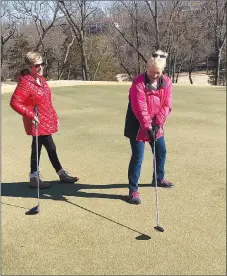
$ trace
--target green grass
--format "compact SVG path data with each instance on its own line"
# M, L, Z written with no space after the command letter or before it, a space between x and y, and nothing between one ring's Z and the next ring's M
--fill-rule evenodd
M31 137L25 136L21 118L8 107L10 95L5 93L2 97L2 262L2 271L4 275L14 274L33 275L158 275L225 275L226 213L226 94L225 88L178 86L173 87L173 109L165 127L165 135L167 148L166 177L175 183L175 188L171 190L159 190L159 206L161 226L165 228L165 233L158 233L153 230L155 223L155 197L154 190L146 185L150 182L152 174L152 155L147 144L140 180L140 190L142 201L141 206L132 206L119 199L118 195L127 195L127 171L130 154L129 142L123 135L125 115L128 101L128 86L114 86L84 86L53 88L53 101L60 119L60 130L54 137L60 159L65 168L80 177L80 183L75 185L55 184L48 190L42 191L41 213L33 218L24 215L26 210L36 205L36 192L27 188L29 165ZM46 180L55 180L57 177L49 162L46 152L43 149L40 166L41 172ZM140 233L148 234L152 238L147 241L135 240ZM63 194L72 204L60 200Z

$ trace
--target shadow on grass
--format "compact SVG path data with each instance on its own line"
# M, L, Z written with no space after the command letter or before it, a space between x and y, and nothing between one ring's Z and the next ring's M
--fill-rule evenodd
M40 199L49 199L63 201L84 210L97 216L103 219L105 219L120 226L128 229L140 235L135 240L147 240L151 239L151 237L143 233L111 219L79 205L68 200L65 196L71 196L91 198L100 198L119 199L127 202L127 196L120 195L99 193L89 192L84 192L80 190L98 189L100 190L105 189L128 188L128 184L109 184L105 185L89 184L78 184L80 183L68 184L62 183L58 181L49 181L52 185L47 189L40 189ZM2 183L1 188L2 196L10 197L14 197L37 198L37 189L28 188L28 182L16 182L14 183ZM26 209L26 208L14 205L9 204L2 202L3 204ZM144 184L141 186L150 186L150 184Z
M40 198L43 199L61 200L62 196L70 196L92 198L97 198L118 199L127 201L127 196L125 195L108 194L104 193L86 192L81 190L93 190L95 189L100 190L104 190L120 188L128 188L128 184L108 184L104 185L92 184L87 184L73 183L75 184L62 183L59 181L48 181L52 184L49 188L45 189L40 189ZM14 197L37 198L37 188L29 188L27 182L10 182L8 183L1 183L1 192L2 196L10 197ZM146 187L151 186L150 184L142 184L141 187Z

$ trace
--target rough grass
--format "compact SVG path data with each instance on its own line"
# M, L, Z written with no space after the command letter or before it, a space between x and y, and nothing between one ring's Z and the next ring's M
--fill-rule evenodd
M26 183L28 179L31 137L25 136L20 116L16 115L9 107L10 94L2 95L2 275L151 275L225 275L226 213L226 104L225 89L220 88L179 86L174 88L173 97L173 110L165 128L165 133L167 148L166 177L175 182L175 188L171 190L159 189L159 209L161 226L165 228L165 233L155 232L155 190L149 186L152 174L152 155L147 145L140 181L141 206L130 205L119 198L127 193L127 169L130 156L129 142L123 135L124 121L128 98L128 86L115 86L86 86L53 88L53 101L60 117L60 131L54 137L62 164L72 173L80 176L80 182L74 185L62 184L54 182L49 190L41 190L41 213L35 216L26 216L24 212L37 204L36 191L28 188ZM42 151L40 170L46 180L55 181L57 177L49 162L46 152ZM142 240L141 234L151 236L150 240Z

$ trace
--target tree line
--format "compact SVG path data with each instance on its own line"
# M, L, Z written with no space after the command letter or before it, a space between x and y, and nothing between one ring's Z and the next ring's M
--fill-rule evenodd
M155 50L160 49L168 53L166 73L176 84L180 73L187 72L191 83L193 83L192 76L193 71L203 71L209 74L211 83L215 85L226 85L226 19L227 1L220 0L188 1L96 1L81 0L71 1L25 1L2 1L1 18L2 25L1 38L1 72L2 80L15 79L19 71L24 69L24 54L30 50L37 50L42 53L46 64L46 78L51 79L116 80L116 74L126 74L130 80L143 71L147 60Z

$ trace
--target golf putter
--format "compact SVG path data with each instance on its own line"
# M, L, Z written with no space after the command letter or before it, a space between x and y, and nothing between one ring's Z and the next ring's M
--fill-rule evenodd
M154 146L153 161L154 171L155 181L155 185L156 201L156 220L157 226L156 226L153 228L160 232L164 232L164 228L159 225L159 219L158 202L158 192L157 181L156 164L156 160L155 143L155 138L154 141Z
M35 121L35 128L36 132L35 130L36 144L36 162L38 175L38 179L37 192L38 205L32 208L27 212L26 211L26 215L34 215L39 213L40 211L40 203L39 186L39 170L38 153L38 122ZM34 109L35 111L35 115L38 119L38 108L36 105Z

